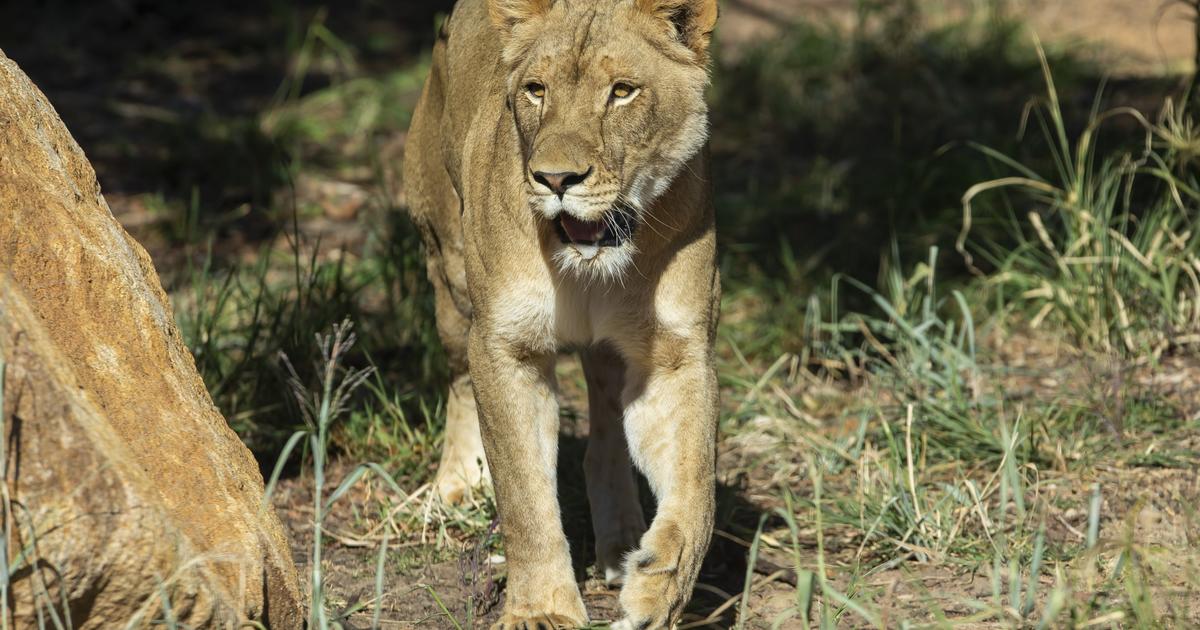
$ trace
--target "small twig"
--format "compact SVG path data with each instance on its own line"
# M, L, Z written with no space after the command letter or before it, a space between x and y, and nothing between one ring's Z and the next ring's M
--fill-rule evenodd
M1059 513L1055 513L1054 516L1069 532L1081 540L1086 540L1086 535L1082 532L1073 526Z

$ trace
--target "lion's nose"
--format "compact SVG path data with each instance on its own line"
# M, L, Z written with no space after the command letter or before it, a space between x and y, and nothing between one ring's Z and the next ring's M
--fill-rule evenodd
M550 189L555 194L561 198L569 188L582 182L592 173L592 168L589 167L585 172L553 172L535 171L533 174L534 180Z

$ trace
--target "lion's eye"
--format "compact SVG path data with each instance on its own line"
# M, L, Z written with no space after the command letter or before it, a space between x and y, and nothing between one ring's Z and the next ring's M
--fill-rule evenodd
M622 100L630 98L637 92L637 88L629 84L621 82L617 82L612 88L611 95L614 100Z
M530 82L525 85L525 90L528 95L534 99L540 99L544 97L545 93L545 87L543 84L535 82Z

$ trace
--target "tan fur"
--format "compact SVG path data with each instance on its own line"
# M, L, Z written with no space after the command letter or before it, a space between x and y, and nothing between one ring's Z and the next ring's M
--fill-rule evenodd
M497 0L489 3L489 15L494 25L498 28L505 30L510 29L515 25L546 13L552 4L551 0Z
M556 496L558 415L553 368L558 350L581 349L588 383L591 432L584 464L594 523L598 564L608 579L625 582L620 599L623 615L614 629L673 627L691 593L712 530L717 390L712 348L719 300L713 215L706 154L707 112L704 102L708 37L716 17L716 0L461 0L434 50L432 70L413 118L405 166L406 189L414 218L424 234L442 338L454 372L438 487L443 498L456 502L491 473L509 562L506 601L498 629L582 625L588 621L573 573ZM632 217L632 236L606 247L561 241L556 224L565 213L583 221L609 220L621 213ZM645 474L659 504L648 530L639 506L631 463ZM581 173L581 182L557 196L535 173ZM613 96L617 82L636 88L625 97ZM475 405L463 394L473 387Z

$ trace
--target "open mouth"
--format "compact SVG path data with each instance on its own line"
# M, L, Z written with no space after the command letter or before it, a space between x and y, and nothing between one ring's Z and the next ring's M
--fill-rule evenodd
M559 236L564 244L569 244L599 247L608 247L619 246L632 237L633 227L632 217L626 212L619 210L612 210L599 220L593 221L580 220L566 212L560 214L555 224Z

